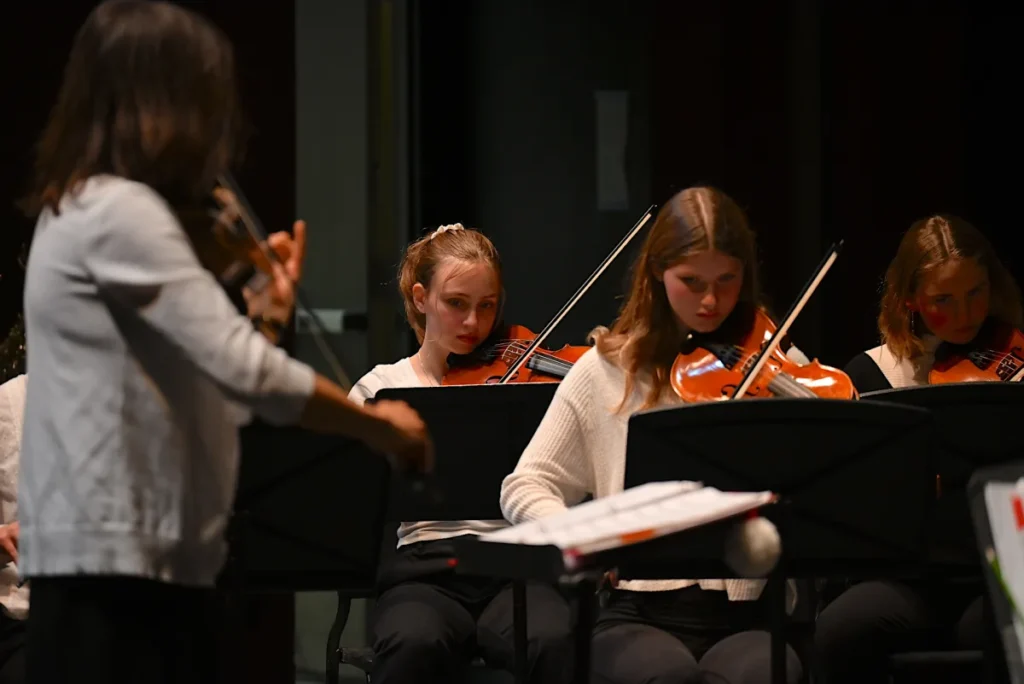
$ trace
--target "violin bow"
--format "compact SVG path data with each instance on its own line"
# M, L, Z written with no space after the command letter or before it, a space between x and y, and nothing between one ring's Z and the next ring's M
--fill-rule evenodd
M251 237L269 263L282 263L274 250L270 249L267 240L269 235L231 174L226 172L218 176L218 184L233 195L239 213L239 217ZM347 392L351 390L352 384L339 359L327 341L326 327L314 309L306 304L304 294L298 283L293 283L296 299L296 308L307 315L311 323L311 333L332 371L338 384Z
M652 217L657 205L651 205L632 228L598 266L562 308L549 322L519 356L502 377L497 384L506 384L519 370L527 361L532 354L545 340L553 330L586 293L592 285L629 244Z
M761 371L809 300L837 258L844 242L842 240L833 244L819 264L811 278L804 286L800 294L794 302L773 335L762 346L756 362L749 367L742 380L730 399L738 399L742 398L759 375Z

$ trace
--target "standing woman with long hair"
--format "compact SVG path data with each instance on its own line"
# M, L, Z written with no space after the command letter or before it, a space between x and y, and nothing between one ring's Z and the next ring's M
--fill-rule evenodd
M76 36L57 101L38 147L36 184L27 204L38 219L28 260L24 297L27 344L27 384L18 498L21 574L33 585L26 651L28 681L39 684L213 681L216 665L213 585L226 557L225 530L237 483L239 404L266 421L356 437L375 449L424 466L431 450L422 420L405 404L384 402L364 408L348 400L345 391L277 348L234 306L211 272L201 264L177 208L198 205L229 166L238 148L238 113L232 47L218 30L194 13L167 1L109 0L94 9ZM269 289L275 304L260 313L290 316L295 286L283 266L275 266Z

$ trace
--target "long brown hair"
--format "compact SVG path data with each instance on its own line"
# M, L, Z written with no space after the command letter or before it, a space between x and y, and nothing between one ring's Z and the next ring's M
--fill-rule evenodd
M439 228L409 245L399 267L399 287L403 300L407 321L415 333L419 344L424 340L426 318L416 307L413 295L413 286L418 283L429 290L432 286L435 273L441 264L449 260L466 263L485 263L493 269L502 295L495 321L500 320L504 296L502 266L498 252L491 240L475 229L466 229L460 224L451 224Z
M241 131L233 49L227 38L212 24L194 12L168 2L140 0L106 0L92 11L75 37L56 102L37 147L33 190L22 206L32 216L48 208L56 213L61 198L87 178L101 174L113 174L146 184L172 202L189 202L210 192L216 176L228 168L239 152Z
M924 352L924 344L916 332L925 328L918 314L910 310L907 303L916 293L922 276L951 260L960 259L975 259L987 273L991 287L990 316L1019 329L1022 324L1021 292L1016 282L1000 260L988 239L974 226L962 218L948 215L935 215L914 223L904 235L895 256L886 272L878 320L879 329L883 342L898 360L916 358Z
M642 408L656 405L669 383L669 371L683 341L662 281L664 272L688 256L713 249L743 262L743 279L739 302L756 305L760 296L757 272L756 239L744 212L728 195L713 187L692 187L677 193L660 210L647 236L633 270L630 292L610 330L601 326L591 333L599 352L617 363L626 372L626 390L620 410L624 407L633 390L639 372L651 375L651 386Z

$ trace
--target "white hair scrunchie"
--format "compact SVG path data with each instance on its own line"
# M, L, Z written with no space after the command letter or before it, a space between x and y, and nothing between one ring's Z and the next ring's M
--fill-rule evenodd
M432 240L439 235L446 232L456 230L464 230L464 226L460 223L444 225L438 227L435 231L431 234L429 239Z

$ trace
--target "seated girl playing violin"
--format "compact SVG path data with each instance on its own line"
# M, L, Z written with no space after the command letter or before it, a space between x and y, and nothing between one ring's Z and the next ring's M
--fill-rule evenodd
M927 385L938 355L941 369L943 356L981 341L997 328L1008 327L1019 331L1022 319L1020 290L984 235L968 222L952 216L934 216L915 223L905 235L887 272L878 323L882 344L856 356L845 369L862 393L884 389Z
M449 540L458 535L486 533L508 525L504 520L405 522L398 529L398 552L380 576L380 595L371 619L375 658L373 677L375 684L447 682L458 681L457 673L478 652L492 666L511 669L514 659L511 584L497 580L456 575L443 561L453 555ZM407 318L421 345L416 353L392 364L376 366L355 384L349 398L364 403L383 388L441 386L451 358L466 358L498 329L503 299L501 265L497 251L488 238L459 224L441 227L409 246L400 267L400 286ZM571 632L568 606L554 588L536 583L527 588L530 682L568 682Z
M623 490L628 417L639 410L681 403L670 388L670 370L685 341L693 334L714 339L759 305L755 237L742 210L726 194L708 187L695 187L679 192L661 209L646 239L634 271L630 293L612 329L595 329L596 347L581 356L560 385L545 416L513 473L502 483L501 502L506 518L516 524L558 513L581 502L588 495L602 498ZM769 635L763 628L762 580L680 579L618 582L598 620L593 641L593 676L597 682L634 683L699 681L705 673L730 684L770 681ZM798 681L802 667L794 651L787 649L788 681Z
M970 223L952 216L934 216L914 223L904 237L886 273L878 324L883 344L858 355L844 368L860 392L925 385L943 381L937 371L949 351L963 349L988 336L988 331L1003 327L1021 329L1021 292L987 239ZM979 584L967 584L879 581L865 581L850 587L824 609L818 619L815 638L823 675L827 684L885 682L887 658L892 653L944 646L973 649L982 647L984 637Z

